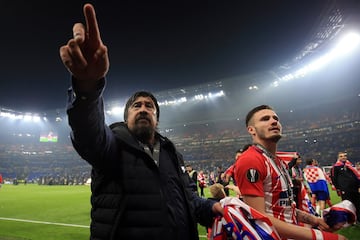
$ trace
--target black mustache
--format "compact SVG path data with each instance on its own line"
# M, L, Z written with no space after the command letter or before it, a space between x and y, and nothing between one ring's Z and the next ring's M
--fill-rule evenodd
M137 116L136 121L142 120L146 120L150 122L151 120L148 115L147 113L140 113L138 117Z

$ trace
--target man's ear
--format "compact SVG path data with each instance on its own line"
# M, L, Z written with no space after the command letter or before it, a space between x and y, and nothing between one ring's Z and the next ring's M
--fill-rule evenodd
M248 133L253 136L254 134L255 136L255 128L252 126L248 126L247 129Z

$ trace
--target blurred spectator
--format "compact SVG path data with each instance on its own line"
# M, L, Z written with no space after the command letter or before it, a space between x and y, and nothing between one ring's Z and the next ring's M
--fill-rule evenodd
M306 166L304 169L304 177L306 182L307 182L312 194L312 204L316 207L316 211L321 217L323 212L325 208L325 204L326 200L330 198L330 196L328 188L328 183L327 183L325 175L320 167L316 166L316 160L311 158L310 158L306 160Z
M200 170L198 176L198 182L200 190L200 195L201 197L205 197L204 189L207 185L206 184L206 178L203 170Z
M331 170L331 178L334 185L338 194L342 200L348 200L352 202L355 206L357 214L357 219L360 220L360 173L356 169L352 163L347 159L347 152L342 151L338 153L338 158L336 162L333 166Z
M252 144L245 144L243 148L239 149L235 152L234 161L234 163L229 167L225 170L224 175L224 181L225 185L229 184L230 180L232 179L235 186L236 184L236 183L234 179L234 167L237 160L240 155L249 148Z
M212 171L209 173L209 186L213 185L214 184L216 180L215 173L216 172Z
M358 172L360 173L360 162L356 162L355 166Z
M294 201L299 209L302 204L302 199L301 192L303 181L304 181L303 176L303 172L301 166L300 166L302 162L301 156L297 154L293 159L292 161L288 163L289 171L291 177L292 183L292 189L294 197Z
M210 199L217 201L219 201L227 196L224 190L224 186L222 184L216 183L214 184L209 186L209 190L211 195ZM212 239L211 236L212 230L212 226L207 228L206 227L207 233L207 238L208 240Z
M226 186L228 183L229 182L225 182L225 173L222 166L220 164L217 168L217 170L216 183L223 184L221 185ZM229 191L226 187L224 190L226 194L226 196L229 196Z
M193 191L197 193L198 195L198 185L197 187L198 179L198 174L196 170L195 171L189 163L187 166L186 164L186 170L193 182L192 187L193 185Z

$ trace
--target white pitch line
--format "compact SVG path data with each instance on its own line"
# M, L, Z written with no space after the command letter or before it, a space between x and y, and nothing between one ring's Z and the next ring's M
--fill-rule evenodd
M59 223L53 222L38 221L34 220L18 219L14 218L10 218L0 217L0 220L14 221L21 222L35 223L40 224L55 225L71 227L89 228L89 226L74 224Z
M58 223L54 222L48 222L42 221L30 220L22 219L10 218L0 217L0 220L15 221L21 222L36 223L41 224L54 225L65 226L72 227L89 228L89 226L73 224ZM208 236L204 235L199 235L200 238L205 238Z

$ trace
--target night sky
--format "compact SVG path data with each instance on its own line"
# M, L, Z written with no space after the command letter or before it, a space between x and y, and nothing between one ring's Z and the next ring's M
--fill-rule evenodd
M105 95L107 99L129 95L136 90L144 89L156 92L169 89L214 81L219 79L271 69L289 60L301 51L311 36L328 1L194 1L135 1L121 1L87 1L94 4L103 41L109 47L110 67ZM59 55L59 47L67 42L72 35L72 27L75 22L84 21L82 7L85 1L14 1L2 1L0 11L1 46L0 69L1 74L0 89L0 106L21 111L43 111L58 108L64 108L66 104L66 91L69 86L70 75L62 64Z

